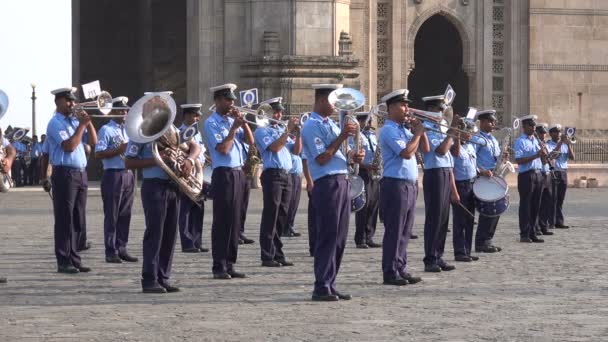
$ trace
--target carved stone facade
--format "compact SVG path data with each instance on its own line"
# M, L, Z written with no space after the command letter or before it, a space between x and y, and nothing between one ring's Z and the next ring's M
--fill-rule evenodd
M512 116L532 112L549 122L557 121L582 128L600 124L608 106L608 63L605 51L608 47L608 5L601 1L551 0L192 0L179 1L159 0L134 0L118 6L111 0L102 0L90 4L74 0L74 73L75 83L98 79L117 95L128 95L135 100L144 90L172 89L178 102L193 101L211 105L208 87L232 81L242 89L258 87L261 99L283 95L291 114L310 111L313 93L309 85L316 83L338 82L361 89L371 105L392 89L409 88L418 107L421 97L441 93L447 83L452 84L457 92L456 110L463 113L468 105L480 108L496 107L503 124L508 125Z

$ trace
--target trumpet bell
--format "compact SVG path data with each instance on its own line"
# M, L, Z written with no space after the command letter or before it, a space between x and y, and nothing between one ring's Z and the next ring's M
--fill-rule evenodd
M519 129L521 122L522 121L518 118L514 118L516 119L513 119L512 126L514 130L515 130Z
M300 118L300 125L303 126L304 126L304 125L309 118L310 117L310 113L306 112L308 113L303 113Z
M97 106L102 114L107 115L112 111L113 105L112 101L112 97L110 93L106 91L102 91L100 95L98 97L96 101L97 102Z
M171 95L162 91L157 93L150 93L139 99L130 109L127 115L126 124L126 131L129 139L137 143L147 143L156 140L165 134L165 133L173 124L177 111L176 104Z
M387 118L388 116L388 108L386 104L387 103L380 103L371 107L370 112L371 114L382 118Z
M365 104L365 96L359 91L355 89L349 88L340 88L333 91L329 94L328 99L329 103L333 105L337 109L341 111L352 111L356 110L361 107Z
M2 118L5 114L7 111L9 104L9 100L8 96L4 91L0 90L0 118Z

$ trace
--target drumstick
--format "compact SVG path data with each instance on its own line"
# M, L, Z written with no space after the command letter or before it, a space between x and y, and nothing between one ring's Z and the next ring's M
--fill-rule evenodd
M475 222L475 215L468 210L461 202L456 202L456 204L457 204L468 214L472 217L474 221L473 224L477 224L477 222Z

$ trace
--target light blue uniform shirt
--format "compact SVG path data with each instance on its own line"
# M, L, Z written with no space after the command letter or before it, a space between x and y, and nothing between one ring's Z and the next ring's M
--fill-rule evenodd
M32 149L31 147L30 156L32 159L36 159L39 158L42 154L42 143L38 142L39 143L34 143Z
M49 160L52 166L61 166L84 169L87 165L87 161L83 142L81 142L73 152L67 152L63 150L62 143L74 135L79 124L79 122L75 117L71 116L67 117L59 113L55 113L55 114L48 124L46 133L47 137L45 141L48 145ZM86 141L87 133L87 129L83 135L83 141Z
M477 173L476 154L476 150L472 143L468 143L460 145L460 152L458 157L454 157L454 167L453 171L455 180L460 181L469 180L476 177Z
M347 163L346 158L340 149L338 150L326 164L321 165L315 160L319 155L324 152L329 145L340 135L340 128L329 118L323 118L317 112L312 112L309 118L304 125L302 132L302 136L303 150L306 155L308 162L308 166L311 176L314 180L330 175L347 174Z
M153 155L151 145L152 147L152 142L143 144L129 141L127 148L126 155L127 158L144 159L154 158ZM169 178L168 174L164 170L158 166L151 166L153 167L142 168L142 174L145 179L152 179L152 178L168 180Z
M400 156L401 151L405 149L410 140L414 137L410 130L387 118L384 125L379 132L379 140L383 162L383 177L388 178L396 178L416 182L418 177L418 169L416 159L414 155L409 159L405 159Z
M244 152L245 147L243 145L244 130L241 126L236 133L234 142L231 149L228 154L225 155L220 153L216 150L216 146L225 140L234 121L232 117L227 116L223 117L216 112L214 112L205 122L204 127L205 139L209 148L212 161L212 168L214 169L218 167L228 167L232 168L237 167L242 167L244 163L247 152Z
M197 131L196 136L195 134L193 138L195 142L199 145L200 149L200 153L198 158L204 168L205 162L205 158L204 153L206 152L206 148L203 142L201 133ZM182 124L179 129L181 133L182 132L189 127L184 124Z
M372 164L373 158L378 145L378 140L375 132L372 129L362 130L362 145L365 150L365 157L362 164L366 165L368 166Z
M46 139L42 144L41 150L43 154L47 154L47 155L49 154L49 150L48 139Z
M477 166L481 169L493 171L501 154L500 146L496 138L490 134L483 132L479 132L479 134L473 136L473 141L480 143L476 145ZM482 146L484 140L487 145ZM486 139L481 138L480 135L485 138Z
M276 153L268 149L270 145L280 138L284 131L278 127L270 126L256 129L254 136L255 143L261 155L263 164L263 169L282 169L288 171L293 167L291 155L288 144L290 144L293 148L294 141L290 138L287 139L287 144Z
M560 150L559 158L555 159L555 170L563 171L568 169L568 163L569 149L568 145L564 144L562 144ZM557 146L557 142L552 141L554 140L549 140L546 144L547 148L549 152L553 151Z
M424 169L443 168L451 168L454 164L452 156L449 151L444 155L440 155L435 151L447 136L447 135L439 132L433 131L427 131L427 135L429 142L430 148L430 152L426 153L422 152L423 161L424 165ZM434 126L434 129L438 130L438 126ZM447 148L451 147L451 145Z
M292 163L292 167L288 173L293 174L302 175L303 171L302 159L299 155L291 154Z
M124 125L117 124L113 119L110 122L103 126L101 128L98 133L98 143L96 144L95 151L98 152L115 149L119 147L122 142L128 142L129 140ZM111 158L106 158L102 159L103 166L104 170L109 169L125 169L125 163L123 159L120 155L118 155Z
M517 159L531 156L536 155L541 149L537 138L533 136L529 136L522 134L515 140L514 144L515 158ZM532 170L542 170L542 163L540 157L524 164L518 164L519 173L523 173Z
M16 151L16 156L18 157L24 157L27 151L27 146L23 143L19 141L14 141L12 144Z

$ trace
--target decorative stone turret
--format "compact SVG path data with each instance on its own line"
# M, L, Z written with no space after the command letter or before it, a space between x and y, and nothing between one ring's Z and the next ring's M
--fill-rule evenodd
M350 56L353 54L352 49L352 41L350 37L349 33L343 31L340 33L339 46L339 56Z

